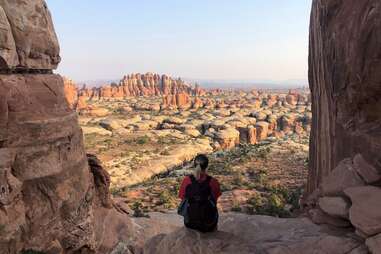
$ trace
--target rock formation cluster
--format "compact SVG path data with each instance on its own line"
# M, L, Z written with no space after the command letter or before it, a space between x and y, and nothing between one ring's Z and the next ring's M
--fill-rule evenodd
M54 30L50 14L44 0L14 1L1 0L0 5L0 72L0 165L0 254L15 254L27 250L44 251L48 253L105 253L100 250L115 244L116 240L112 223L117 221L120 214L113 209L108 190L107 173L99 167L89 167L82 140L82 132L77 122L77 115L70 108L65 98L63 80L59 75L51 74L60 61L58 41ZM117 222L121 225L126 222Z
M206 91L197 84L193 87L189 85L179 78L178 79L174 79L166 75L148 73L144 74L131 74L123 77L123 79L117 84L105 85L100 87L90 88L85 87L78 88L72 80L65 78L64 82L65 92L66 96L71 107L79 111L87 108L87 101L110 100L115 100L136 97L152 97L159 96L163 97L162 107L166 108L170 107L175 108L189 108L191 104L190 96L201 96L206 94Z
M87 88L85 87L79 90L80 95L93 99L107 99L114 98L119 99L128 97L147 96L178 95L176 94L202 95L206 92L198 86L193 87L187 84L182 79L173 79L169 76L150 73L145 74L133 74L124 76L122 80L117 84L106 85L99 88Z
M312 110L314 115L312 125L310 153L310 161L309 192L313 193L310 199L316 205L310 212L316 222L331 224L344 227L354 227L358 235L362 237L371 253L381 253L381 173L381 39L381 2L376 0L356 1L314 0L311 16L310 37L310 85L312 93Z

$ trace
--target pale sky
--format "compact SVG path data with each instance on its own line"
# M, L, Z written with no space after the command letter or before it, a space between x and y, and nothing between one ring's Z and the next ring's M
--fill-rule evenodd
M308 41L308 29L311 0L194 0L188 1L166 0L46 0L52 13L55 26L60 42L62 62L57 72L78 81L102 79L119 79L125 74L136 72L154 72L187 78L207 79L274 80L307 79Z

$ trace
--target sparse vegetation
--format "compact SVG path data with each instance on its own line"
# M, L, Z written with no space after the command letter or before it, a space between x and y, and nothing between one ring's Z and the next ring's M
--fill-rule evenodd
M272 149L268 149L267 145L246 145L235 148L230 151L217 153L210 157L210 164L209 173L217 178L220 182L222 192L228 192L236 190L250 190L258 193L250 197L248 201L242 201L232 200L230 211L240 212L252 214L258 214L275 216L280 217L287 217L292 216L294 210L299 209L299 200L302 190L297 186L290 186L284 185L278 180L279 176L273 174L274 167L272 159L275 153L279 156L284 156L286 159L291 153L280 154ZM146 211L160 211L176 208L180 201L177 197L180 184L184 175L176 175L169 176L167 172L156 176L145 182L123 190L117 189L112 190L113 194L128 197L128 192L136 190L142 190L141 196L131 199L129 204L136 214L136 216L143 216ZM298 163L301 161L293 161L286 163ZM263 154L268 154L265 156L258 156L258 153ZM244 156L246 162L241 161ZM282 168L286 162L282 162ZM267 156L267 161L263 158ZM304 165L302 160L301 165Z
M0 234L4 233L6 226L4 224L0 224Z
M145 135L141 137L138 137L135 141L137 144L142 145L147 144L149 142L150 138L146 135Z
M143 206L141 202L135 201L137 202L134 202L131 208L134 211L133 216L136 217L147 217L149 216L145 214L143 210Z
M131 179L139 179L131 176L138 173L149 174L150 167L155 167L156 163L167 164L169 156L175 156L182 144L188 145L191 149L199 143L206 143L218 149L217 139L203 135L194 139L183 130L189 125L193 125L198 130L212 128L218 133L221 127L210 127L215 120L222 122L230 117L229 122L239 122L241 118L245 118L242 122L254 120L247 115L251 113L252 108L204 108L197 110L148 110L148 106L161 103L162 97L148 98L141 97L122 100L89 102L92 106L109 109L110 116L103 117L85 118L80 121L84 126L100 128L100 121L109 118L114 121L119 121L124 128L119 131L108 131L104 134L99 133L85 134L85 140L86 150L90 153L97 154L111 177L112 184L111 195L126 197L129 205L136 212L136 216L142 216L148 211L163 211L175 208L180 201L177 197L179 186L185 174L189 173L180 165L170 169L176 171L170 173L166 171L151 178L145 182L129 186ZM219 180L224 197L224 205L227 211L231 210L246 213L273 214L277 216L290 216L285 213L298 208L300 196L307 172L308 157L307 150L300 149L308 144L308 133L300 134L285 131L254 145L243 143L227 151L216 151L210 155L210 162L209 173ZM295 109L283 108L274 108L267 110L279 119L284 115L290 114ZM242 96L223 94L212 96L214 100L232 100L232 95L238 103ZM164 126L163 121L169 118L177 118L178 121ZM251 193L259 193L259 197L246 202ZM242 193L245 197L236 198L232 193ZM123 107L130 108L121 114ZM207 99L211 96L207 95L201 99ZM304 119L295 118L299 120L303 123ZM142 109L136 109L140 104ZM125 124L131 120L131 124Z

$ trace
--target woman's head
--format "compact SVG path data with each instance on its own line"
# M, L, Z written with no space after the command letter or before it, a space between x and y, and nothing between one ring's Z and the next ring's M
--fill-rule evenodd
M203 154L200 154L196 156L194 160L194 164L195 166L198 165L202 168L200 169L204 171L207 169L209 161L207 156Z
M208 166L209 161L206 155L202 154L198 155L197 155L194 160L194 175L198 180L200 177L201 172L205 173Z

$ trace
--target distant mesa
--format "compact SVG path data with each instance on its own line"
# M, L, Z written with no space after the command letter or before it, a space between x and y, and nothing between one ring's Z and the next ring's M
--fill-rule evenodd
M162 75L150 73L144 74L132 74L124 76L118 83L107 84L99 87L88 87L85 85L80 88L70 79L64 77L64 89L67 100L71 108L75 109L82 114L86 114L100 117L109 113L106 109L100 109L92 102L103 101L111 101L129 99L133 99L139 97L156 98L148 103L132 103L132 107L138 110L158 111L163 110L180 110L205 108L207 109L231 107L241 107L243 102L213 98L220 95L228 96L239 92L243 96L249 95L258 98L256 107L260 108L263 102L270 107L285 104L295 106L299 104L304 104L310 101L310 97L299 93L300 91L289 90L288 95L284 98L279 98L275 95L264 91L251 90L247 91L232 89L227 90L223 89L206 89L202 88L197 84L193 86L179 78L173 78L166 75Z
M65 78L65 94L70 105L74 108L76 108L79 102L86 100L117 99L121 99L131 97L136 97L143 96L147 97L154 96L168 96L167 101L181 101L188 101L187 96L201 96L206 94L206 91L197 85L193 86L179 78L175 79L166 75L162 75L150 73L144 74L132 74L124 76L120 81L119 84L113 83L98 87L89 88L85 86L78 88L72 80ZM172 100L171 96L175 96L173 100Z

